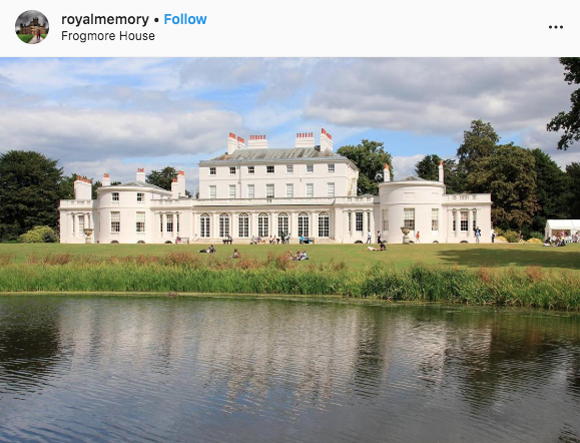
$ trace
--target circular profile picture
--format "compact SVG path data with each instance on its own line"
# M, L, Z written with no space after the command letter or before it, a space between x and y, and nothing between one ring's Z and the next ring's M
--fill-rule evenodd
M42 42L47 37L49 30L49 24L45 15L38 11L33 10L22 12L16 21L15 26L15 32L21 41L26 44L37 44Z

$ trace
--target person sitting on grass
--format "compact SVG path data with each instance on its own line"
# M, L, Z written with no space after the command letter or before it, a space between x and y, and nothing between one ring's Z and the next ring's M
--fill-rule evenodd
M241 256L237 248L235 248L232 256L232 259L239 259Z
M385 243L381 241L379 244L380 246L380 250L381 252L385 252L386 251L386 247Z
M216 251L216 250L213 244L211 244L208 250L208 253L215 253Z
M303 251L300 258L301 261L308 260L309 260L309 257L307 255L306 250L303 250Z

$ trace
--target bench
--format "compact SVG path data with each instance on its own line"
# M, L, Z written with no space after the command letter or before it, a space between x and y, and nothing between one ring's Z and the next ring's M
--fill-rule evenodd
M226 245L224 244L229 244L231 245L233 241L231 238L226 238L222 240L223 244Z
M189 237L177 237L175 243L176 244L189 244L190 242L190 241Z

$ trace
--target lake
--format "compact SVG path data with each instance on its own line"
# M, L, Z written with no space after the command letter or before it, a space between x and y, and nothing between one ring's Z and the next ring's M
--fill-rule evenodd
M327 301L213 297L0 296L0 442L109 442L114 441L165 442L580 442L580 315L527 310Z

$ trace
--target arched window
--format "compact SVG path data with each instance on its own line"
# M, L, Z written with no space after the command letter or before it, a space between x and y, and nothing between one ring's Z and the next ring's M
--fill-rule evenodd
M307 237L309 236L309 218L308 214L304 213L300 213L298 217L298 236L302 236Z
M249 236L249 216L247 213L243 213L238 216L239 237L244 238L250 237Z
M269 236L269 218L267 214L265 213L260 213L258 217L258 236L263 238Z
M278 216L278 237L282 238L287 236L289 233L289 218L287 213L280 213Z
M230 217L228 214L224 213L219 216L219 236L222 238L226 237L231 234L230 233Z
M321 237L329 237L330 235L330 218L328 213L320 213L318 217L318 236Z
M202 214L200 217L200 237L205 238L209 238L210 236L210 216L207 214Z

